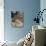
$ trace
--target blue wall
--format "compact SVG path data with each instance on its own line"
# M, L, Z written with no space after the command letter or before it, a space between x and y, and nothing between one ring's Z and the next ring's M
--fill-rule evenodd
M17 41L21 38L23 37L31 30L33 18L37 16L36 15L35 12L40 9L40 1L38 0L5 0L5 5L4 3L5 7L4 12L5 22L4 20L5 24L4 22L5 30L5 35L4 33L5 37L5 40L10 41ZM15 10L21 10L19 11L23 10L24 12L24 27L22 28L12 28L10 22L11 24L11 11L13 10L17 11Z
M44 22L40 21L40 25L45 26L46 28L46 11L44 11L42 17L43 17L43 21ZM41 10L46 9L46 0L41 0L40 3L40 10L43 11Z

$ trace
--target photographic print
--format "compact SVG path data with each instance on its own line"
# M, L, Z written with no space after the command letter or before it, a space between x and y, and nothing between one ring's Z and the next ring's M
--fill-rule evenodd
M23 27L24 25L24 13L19 11L13 12L15 11L11 11L11 23L12 27Z

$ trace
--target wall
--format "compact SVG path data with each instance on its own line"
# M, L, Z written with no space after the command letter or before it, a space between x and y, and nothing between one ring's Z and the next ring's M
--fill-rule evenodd
M46 0L41 0L40 3L40 7L41 11L44 9L46 9L46 5L45 7L46 3ZM43 23L41 20L40 25L46 26L46 19L45 21L46 17L46 11L44 11L43 14L43 16L42 16L44 20L43 19Z
M36 12L38 12L40 8L40 0L5 0L4 3L5 1L4 5L5 5L4 9L5 7L4 12L4 20L5 24L4 22L5 30L4 28L5 32L4 30L5 37L5 40L10 41L17 41L21 38L23 37L31 30L33 18L37 16L35 13ZM20 10L20 12L23 8L24 14L24 27L22 28L12 28L10 22L11 24L11 11L13 10L17 11L15 10Z
M0 42L3 42L4 40L4 2L3 1L5 0L0 0Z

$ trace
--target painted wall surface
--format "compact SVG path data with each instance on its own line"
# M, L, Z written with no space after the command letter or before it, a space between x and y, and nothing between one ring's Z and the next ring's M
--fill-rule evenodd
M34 18L34 17L38 16L35 14L38 10L39 12L40 6L40 1L38 0L5 0L4 3L5 1L4 5L5 5L4 9L5 7L4 12L4 18L5 16L4 20L5 24L4 22L5 30L4 28L5 31L4 32L5 36L5 40L10 41L17 41L21 38L22 38L30 31L31 31L32 26L32 22ZM11 24L11 12L12 10L16 11L17 10L21 10L19 11L23 10L24 12L24 27L22 28L12 28L10 22Z
M44 9L46 9L46 0L41 0L40 3L40 7L41 11ZM43 18L43 23L41 20L40 25L46 26L46 11L44 11L42 16Z
M4 0L0 0L0 42L3 42L4 40ZM1 45L0 44L0 46L1 46Z

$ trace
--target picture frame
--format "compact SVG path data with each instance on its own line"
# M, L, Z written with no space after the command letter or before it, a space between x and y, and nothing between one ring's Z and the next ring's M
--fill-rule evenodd
M12 27L21 28L24 26L24 13L19 11L11 11L11 23Z

